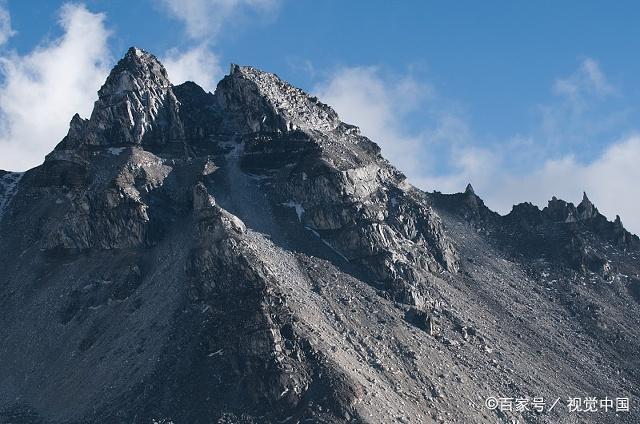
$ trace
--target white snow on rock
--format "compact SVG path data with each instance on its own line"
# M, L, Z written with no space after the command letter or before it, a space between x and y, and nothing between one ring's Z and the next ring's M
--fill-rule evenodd
M302 205L298 203L291 201L290 201L286 203L282 203L282 205L288 207L295 208L296 213L300 222L301 222L301 218L303 214L305 211Z
M109 147L107 150L109 153L116 156L122 153L125 149L125 147Z
M321 237L319 233L311 227L305 226L305 228L318 238L328 247L335 253L348 263L350 261L349 260L346 256L327 241Z

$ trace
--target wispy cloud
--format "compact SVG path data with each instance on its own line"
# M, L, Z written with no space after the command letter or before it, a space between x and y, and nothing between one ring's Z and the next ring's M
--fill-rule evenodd
M608 96L616 93L616 89L607 79L598 62L591 58L586 58L581 63L578 69L568 78L557 78L552 88L556 94L566 97L576 102L583 102L587 97L596 96Z
M313 92L337 111L343 121L358 125L363 133L381 146L384 155L406 173L413 176L420 175L430 165L435 167L437 160L433 153L446 145L458 145L467 141L468 131L465 121L454 113L445 105L437 101L437 96L431 85L420 82L411 75L387 75L378 67L346 67L338 70L315 86ZM420 128L409 128L407 124L409 115L421 109L425 112L424 125Z
M0 46L4 45L16 32L12 29L10 14L6 7L6 1L0 1Z
M89 116L98 90L106 77L111 60L107 43L109 32L105 25L103 14L90 12L83 5L66 4L60 9L59 23L64 33L58 38L41 44L25 55L10 52L0 57L0 71L3 80L0 86L0 169L23 170L41 163L45 156L66 134L71 117L77 112L84 116Z
M161 0L161 2L170 15L184 23L187 35L193 39L200 41L207 39L211 40L217 37L225 24L232 19L237 19L246 15L252 15L256 16L273 13L279 4L278 0Z
M407 111L407 106L401 102L403 92L408 92L410 96L409 103L416 100L413 97L430 88L420 85L409 77L405 78L397 84L390 85L380 77L378 69L371 67L343 68L335 73L330 80L326 81L315 88L314 92L325 102L333 106L338 112L342 120L352 123L357 123L363 133L380 144L386 156L404 170L411 170L416 169L420 162L420 157L416 153L424 151L420 138L405 131L402 125L403 120ZM413 91L408 89L409 85L413 87Z
M220 64L219 57L215 54L205 45L199 45L190 49L184 53L177 49L169 50L162 59L162 62L166 68L170 79L175 83L180 83L186 81L192 81L196 82L207 91L213 92L223 72Z
M610 139L619 136L618 131L626 125L630 111L613 104L613 100L620 99L620 90L611 83L596 60L587 57L570 76L556 79L552 86L553 98L545 104L539 106L541 121L537 135L539 146L548 149L550 154L565 154L580 147L584 157L592 153L602 153L596 148L601 144L604 137Z

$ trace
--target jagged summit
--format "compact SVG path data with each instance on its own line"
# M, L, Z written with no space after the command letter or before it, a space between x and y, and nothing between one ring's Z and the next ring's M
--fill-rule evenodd
M571 222L582 221L586 221L597 218L607 220L604 216L600 214L598 210L595 206L589 199L585 191L583 193L583 197L577 208L573 203L564 201L553 196L548 205L543 211L544 212L557 221Z
M468 183L465 190L465 194L475 194L475 192L471 184L472 183Z
M626 230L618 216L613 223L601 214L584 192L582 201L576 206L572 203L553 197L543 209L528 202L515 205L509 214L502 216L490 210L478 196L467 188L464 193L451 194L431 193L430 197L441 214L452 214L463 219L487 235L497 247L507 252L517 252L533 261L540 257L582 272L592 272L607 273L612 255L607 246L614 245L623 249L640 250L640 239Z
M172 140L183 138L183 130L178 118L178 102L172 90L166 70L156 57L133 46L111 71L104 84L100 89L90 118L87 122L74 117L70 131L66 139L58 149L63 150L74 150L83 145L121 146L128 145L138 145L144 142L155 144L164 144Z
M147 80L149 85L154 83L164 87L170 85L166 69L154 55L136 47L131 47L122 59L120 59L111 72L99 93L112 94L123 91L135 91L141 89L134 84L140 80Z
M132 46L121 60L114 66L105 82L98 92L99 99L98 102L107 103L117 103L123 98L133 95L141 97L151 94L153 96L165 91L171 86L170 82L165 68L155 56L141 49ZM151 109L154 105L150 103L145 105ZM99 108L100 104L96 103L94 110Z
M595 206L589 199L585 191L583 197L580 203L577 207L578 218L583 220L590 219L594 218L600 215L597 208Z
M274 116L256 114L252 116L245 111L248 126L254 130L263 127L272 129L291 130L299 129L309 130L330 131L336 129L341 123L336 112L328 106L301 90L280 79L277 75L259 70L253 67L232 64L229 75L222 80L219 86L227 91L232 90L243 97L241 101L245 104L253 104L258 108L266 107L283 122L271 122ZM220 99L223 104L234 108L238 106L233 102L236 100L224 95Z
M254 67L248 66L243 66L238 64L232 63L230 65L229 76L242 76L248 74L254 73L256 72L261 73L263 72Z
M583 197L581 203L591 203L586 193L586 191L583 191Z

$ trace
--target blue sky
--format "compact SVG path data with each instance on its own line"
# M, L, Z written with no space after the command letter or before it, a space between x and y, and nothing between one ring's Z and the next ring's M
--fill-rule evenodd
M0 167L21 169L36 165L64 134L73 110L88 116L95 93L109 68L133 44L160 56L175 82L189 78L212 90L231 62L252 65L275 73L333 105L344 120L360 125L364 133L382 146L383 152L417 185L426 190L461 191L469 180L492 208L507 213L513 203L528 200L543 206L553 194L577 202L584 190L611 219L617 214L636 232L640 231L640 191L634 182L638 180L640 97L640 7L637 2L553 1L437 2L422 1L200 0L116 1L88 0L82 3L19 1L3 2L0 92ZM43 115L39 129L13 103ZM59 82L55 68L71 70ZM64 92L77 89L81 94L69 97ZM46 102L39 101L43 93L52 93Z

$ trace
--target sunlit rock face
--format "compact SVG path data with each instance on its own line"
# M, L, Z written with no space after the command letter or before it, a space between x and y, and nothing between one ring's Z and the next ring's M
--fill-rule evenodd
M627 396L637 403L640 278L638 237L626 231L619 218L609 222L585 196L578 206L553 198L543 210L529 204L518 205L505 217L488 209L470 184L463 193L447 194L417 190L382 156L379 147L325 104L270 73L233 64L212 95L191 81L174 87L161 63L151 54L132 47L109 74L89 119L73 116L68 134L40 166L24 173L0 172L0 365L0 423L95 423L446 422L485 423L500 421L567 422L563 409L539 414L531 411L499 412L484 407L488 396ZM640 418L634 409L616 417L616 422L637 423ZM584 422L606 422L607 416L583 415Z

